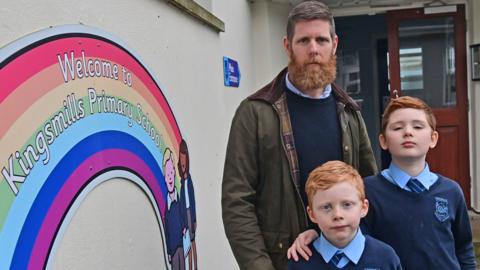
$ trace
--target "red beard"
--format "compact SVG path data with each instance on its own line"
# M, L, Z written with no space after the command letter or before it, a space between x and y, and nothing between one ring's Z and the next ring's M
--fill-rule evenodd
M335 81L336 75L336 55L332 55L327 63L320 63L313 60L305 64L298 63L296 58L292 51L290 53L291 59L288 68L289 74L289 78L296 87L301 90L309 91L317 89L323 89L326 85L331 83Z

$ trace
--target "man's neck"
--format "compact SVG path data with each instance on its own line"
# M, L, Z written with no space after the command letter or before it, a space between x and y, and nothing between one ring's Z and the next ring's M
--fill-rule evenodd
M299 88L296 86L302 93L312 98L313 98L317 99L321 97L324 91L325 87L326 86L322 86L319 88L310 90L306 90Z
M316 99L321 98L324 92L325 88L328 84L322 85L318 88L309 90L306 90L297 85L290 77L290 74L288 74L288 81L299 91L304 95L308 96L308 97Z

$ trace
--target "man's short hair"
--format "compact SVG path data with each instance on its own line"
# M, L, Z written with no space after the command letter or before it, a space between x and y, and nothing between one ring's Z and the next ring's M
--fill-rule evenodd
M360 199L363 200L365 199L365 192L363 180L358 171L351 166L341 161L336 160L334 161L329 161L318 167L313 170L309 175L307 180L305 189L306 191L310 208L312 203L313 197L318 190L326 190L330 188L336 184L343 182L348 182L353 184L356 188Z
M287 38L290 42L293 37L296 23L303 21L310 21L318 19L328 21L330 25L330 34L332 38L336 35L335 29L335 25L333 15L330 11L327 5L319 1L306 1L297 5L290 11L287 22Z
M428 123L434 132L436 129L436 120L431 107L427 105L424 101L418 98L409 96L402 96L394 99L391 99L384 111L382 118L381 135L385 135L386 128L388 124L391 114L395 111L399 109L404 109L409 108L421 110L425 112Z

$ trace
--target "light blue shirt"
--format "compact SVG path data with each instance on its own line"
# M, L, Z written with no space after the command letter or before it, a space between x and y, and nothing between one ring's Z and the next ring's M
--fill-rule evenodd
M407 187L407 183L411 178L415 178L428 190L437 180L439 176L431 172L427 163L425 167L419 175L415 176L411 176L406 173L392 162L388 169L383 170L381 173L387 180L403 189L409 191L413 191Z
M330 96L332 90L331 85L331 84L326 85L322 94L320 97L316 98L306 95L303 93L290 82L288 76L288 72L286 75L286 83L287 89L288 89L292 92L300 96L311 99L324 99Z
M320 254L328 264L332 258L338 251L342 251L345 255L340 261L337 267L342 268L346 266L350 261L357 265L363 252L365 247L365 237L359 228L355 236L349 244L345 247L341 249L337 248L326 239L322 233L319 238L314 241L313 245L317 252L321 253Z

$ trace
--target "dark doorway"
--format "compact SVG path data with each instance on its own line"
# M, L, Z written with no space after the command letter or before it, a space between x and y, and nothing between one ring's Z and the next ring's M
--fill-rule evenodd
M378 135L380 131L380 121L384 106L388 100L389 94L388 66L387 62L388 56L388 48L387 23L386 14L381 14L377 15L368 15L344 17L336 17L336 31L339 38L339 43L337 53L337 61L339 69L337 79L337 83L348 92L350 96L358 102L362 109L362 114L364 118L375 155L379 168L384 168L389 166L390 160L388 153L381 150L378 141Z

